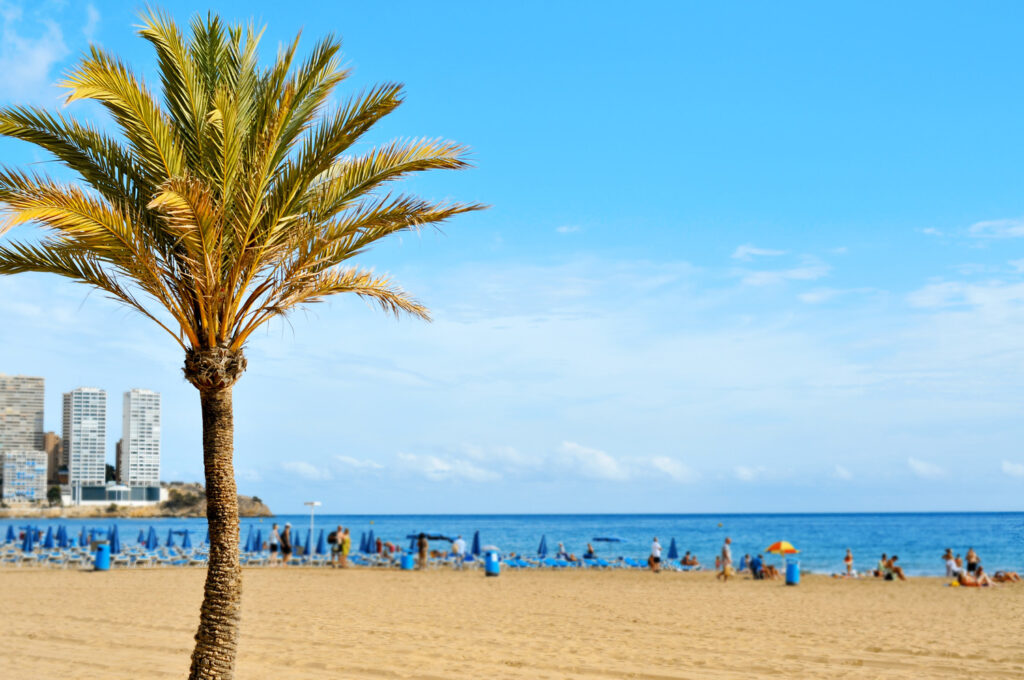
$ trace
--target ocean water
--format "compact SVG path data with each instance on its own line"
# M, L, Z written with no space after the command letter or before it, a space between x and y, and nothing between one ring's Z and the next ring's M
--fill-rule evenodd
M314 541L321 528L329 532L340 524L351 529L357 547L359 535L372 529L377 536L408 546L407 535L423 531L451 536L462 535L469 544L475 531L480 531L482 544L530 555L535 554L542 535L546 536L548 548L553 553L561 541L569 552L581 554L589 541L598 536L615 536L624 539L621 543L593 543L600 557L625 557L647 558L651 539L657 535L666 551L674 537L681 555L686 549L696 554L703 564L711 567L725 537L731 536L736 563L744 553L757 554L776 540L787 540L799 549L802 569L821 573L842 572L845 549L853 549L856 570L873 569L881 553L896 554L909 575L941 575L945 568L940 556L947 546L963 556L973 546L988 570L1011 569L1024 572L1024 513L908 513L904 514L741 514L695 515L316 515ZM0 541L6 535L8 524L20 529L30 523L43 529L63 523L76 535L83 529L104 529L117 524L122 542L134 543L140 531L154 525L163 543L169 530L190 529L192 542L202 541L206 531L206 519L23 520L0 519ZM272 523L290 522L304 543L310 524L310 515L284 515L272 518L242 520L243 541L250 528L262 530L264 538Z

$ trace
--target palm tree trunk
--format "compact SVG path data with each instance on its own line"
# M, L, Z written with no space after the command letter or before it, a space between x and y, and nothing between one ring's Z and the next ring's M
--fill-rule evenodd
M237 493L233 467L233 421L232 390L230 386L200 390L203 426L203 445L210 544L208 567L199 626L196 635L189 680L231 680L234 676L240 615L241 589L241 571L239 561L239 527Z

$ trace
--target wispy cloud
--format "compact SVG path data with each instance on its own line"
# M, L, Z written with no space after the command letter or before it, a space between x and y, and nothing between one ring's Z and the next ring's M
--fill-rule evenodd
M1024 477L1024 464L1003 460L1001 466L1002 471L1006 474L1013 477Z
M286 461L281 463L281 468L290 473L303 479L311 481L330 481L334 476L326 468L322 468L305 461Z
M577 233L581 231L581 227L577 225L564 225L556 228L556 232L560 234L564 234Z
M938 229L931 227L926 227L928 228L923 228L918 231L923 234L931 236L942 236L944 235L942 231Z
M811 281L826 277L831 270L830 266L812 257L807 256L803 258L801 266L781 270L749 271L744 273L742 277L743 283L754 286L763 286L776 285L788 281Z
M379 470L384 468L384 465L372 460L367 459L363 460L343 455L336 455L335 460L348 467L359 469L368 469Z
M787 251L774 249L760 248L748 243L737 247L731 256L734 259L745 261L750 261L757 257L780 256L785 255Z
M651 459L650 464L657 471L666 475L674 481L688 483L698 480L698 475L686 465L675 459L665 456L659 456Z
M87 41L92 42L101 21L101 15L97 8L92 3L86 4L86 22L83 26L82 31Z
M912 457L909 457L907 461L909 467L915 475L923 479L937 479L946 476L946 471L941 467L933 463Z
M25 20L22 5L4 2L0 6L0 84L0 97L7 100L20 101L27 99L43 99L51 87L53 67L70 53L57 22L47 18L30 20Z
M737 479L744 482L751 482L761 478L765 474L766 470L763 466L749 466L739 465L734 467L734 474Z
M563 462L585 477L596 479L614 481L624 481L629 479L629 473L621 463L606 452L601 450L587 447L574 442L565 441L559 449Z
M501 478L500 474L464 459L448 456L441 456L425 454L398 453L398 459L402 467L412 473L436 482L460 480L474 482L484 482L495 481Z
M1014 238L1024 236L1024 218L1014 218L1010 219L1001 219L975 222L968 229L968 234L973 237L982 238Z
M833 475L836 479L847 481L852 479L853 475L846 467L837 464L834 468Z

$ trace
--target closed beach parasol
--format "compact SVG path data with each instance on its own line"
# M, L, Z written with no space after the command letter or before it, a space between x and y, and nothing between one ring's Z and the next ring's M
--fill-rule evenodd
M169 548L175 546L173 535L173 531L169 529L168 532L166 541L165 546Z
M678 559L679 555L677 546L675 538L673 537L670 544L669 550L667 556L668 559Z
M48 550L53 549L55 545L54 540L54 535L52 525L47 530L42 546L43 548Z
M324 530L322 528L317 539L316 550L316 555L323 555L327 554L327 550Z
M548 550L546 540L546 535L542 535L542 538L537 551L538 556L543 558L547 556Z
M108 540L110 544L110 548L111 554L118 554L121 550L121 544L117 525L113 525L108 534Z
M183 536L181 546L184 549L192 549L192 543L190 537L190 533L188 529L184 529L183 532Z
M471 550L471 554L478 557L481 553L480 538L480 534L478 529L474 534Z
M306 538L304 545L304 555L311 555L311 546L313 530L309 530L307 533Z
M154 527L150 526L147 536L146 542L145 546L147 550L152 551L158 549L159 543L156 531Z
M145 542L146 538L145 530L141 529L140 529L137 541L137 543L142 544Z
M787 541L777 541L767 548L766 548L765 552L781 556L800 553L800 551Z
M8 525L5 539L5 543L12 543L16 542L16 538L13 525Z

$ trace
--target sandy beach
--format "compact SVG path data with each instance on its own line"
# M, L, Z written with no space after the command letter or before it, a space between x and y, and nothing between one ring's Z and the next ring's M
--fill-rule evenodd
M1020 621L1024 620L1024 586L1009 586L982 590L945 588L941 579L917 579L906 583L841 581L811 575L797 587L745 580L721 584L708 574L653 574L629 572L510 572L492 580L475 573L307 569L247 569L237 676L248 680L322 678L646 678L1018 678L1024 676L1024 649L1020 644ZM0 570L4 608L0 623L0 675L7 680L65 678L184 678L201 595L202 569L129 570L98 573L69 570Z

